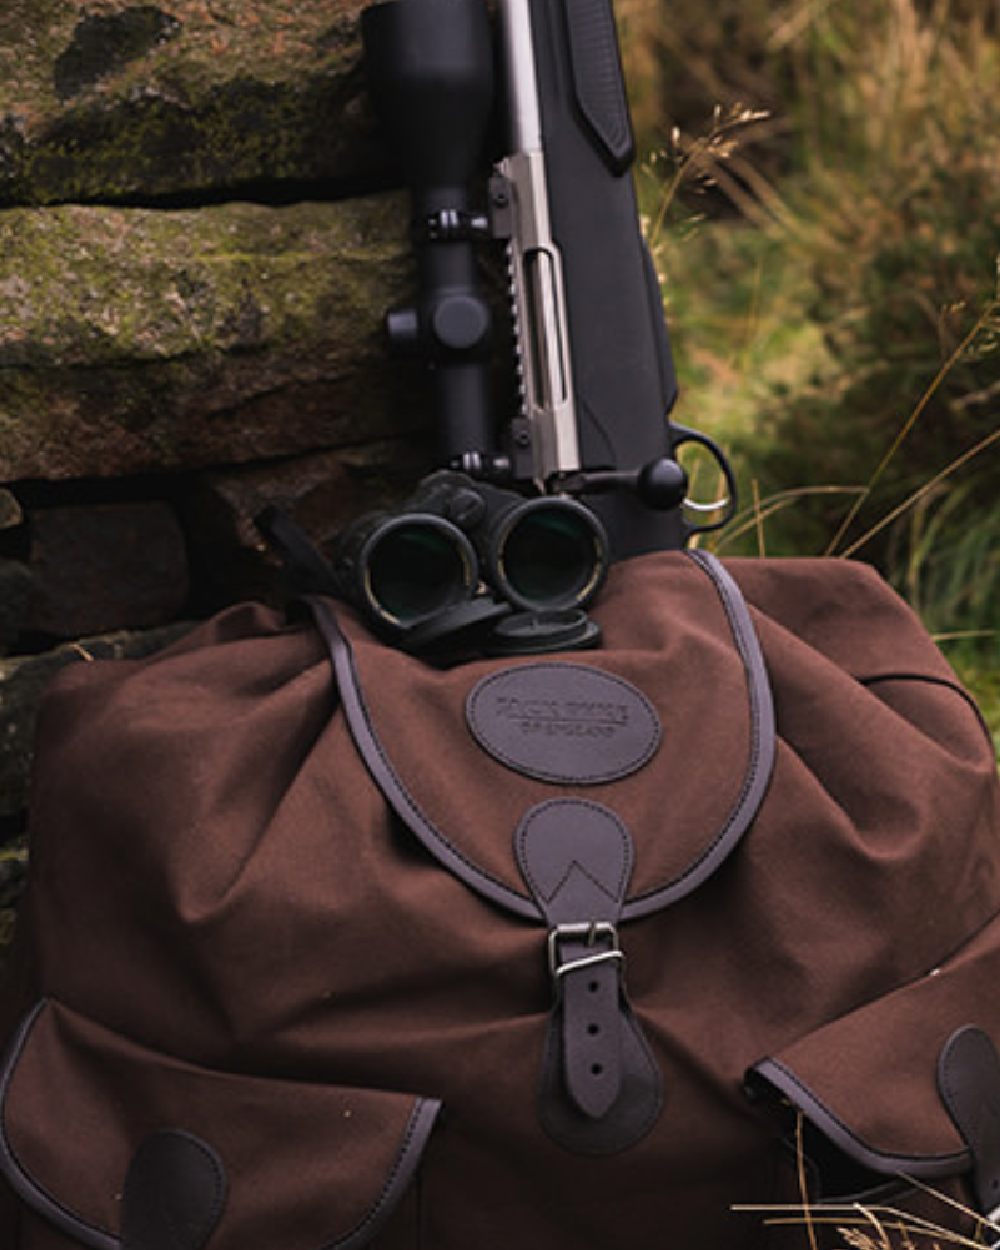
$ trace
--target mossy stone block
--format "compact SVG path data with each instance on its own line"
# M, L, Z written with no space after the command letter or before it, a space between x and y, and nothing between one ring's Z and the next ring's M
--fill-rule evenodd
M87 7L74 0L5 0L0 7L0 205L127 199L138 202L165 195L193 195L265 182L329 180L358 187L384 177L385 159L363 88L358 20L362 0L168 0L156 5L109 0Z
M102 476L253 461L396 436L418 429L426 419L413 398L412 373L388 363L382 327L385 310L407 296L413 285L406 197L397 194L326 204L305 203L278 209L238 203L178 212L73 206L0 212L0 480Z

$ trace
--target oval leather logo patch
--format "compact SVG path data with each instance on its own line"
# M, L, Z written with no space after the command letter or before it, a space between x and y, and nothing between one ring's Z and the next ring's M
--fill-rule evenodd
M541 663L503 670L480 681L467 698L466 713L470 730L483 749L507 767L529 777L559 784L597 784L620 779L640 769L659 747L662 731L656 709L641 691L624 680L587 665Z

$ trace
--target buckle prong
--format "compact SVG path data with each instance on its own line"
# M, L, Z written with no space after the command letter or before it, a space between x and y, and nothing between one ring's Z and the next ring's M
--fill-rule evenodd
M572 971L610 961L624 962L624 954L620 947L617 926L607 921L590 921L588 922L560 924L551 929L548 936L548 955L550 974L557 979ZM610 944L609 949L570 960L564 963L560 962L560 943L564 941L584 939L587 948L595 948L599 939L607 939Z

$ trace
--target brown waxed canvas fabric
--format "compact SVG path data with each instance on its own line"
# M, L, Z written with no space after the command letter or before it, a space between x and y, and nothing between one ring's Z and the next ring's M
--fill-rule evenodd
M539 656L436 667L377 643L341 605L324 604L344 632L338 669L316 624L251 605L229 610L151 660L78 665L52 684L39 724L32 812L32 868L2 1017L11 1036L0 1091L0 1248L15 1250L120 1250L125 1172L148 1135L174 1129L210 1146L227 1177L217 1225L201 1250L502 1250L701 1250L808 1247L807 1234L733 1207L799 1202L795 1124L801 1113L810 1193L819 1205L886 1190L894 1206L958 1227L959 1217L920 1185L969 1201L970 1152L937 1093L937 1058L955 1030L973 1024L1000 1043L1000 799L993 747L978 713L913 615L866 567L841 561L728 561L764 659L769 700L756 696L749 645L708 561L677 553L642 556L614 568L594 612L605 634L601 650L541 659L585 667L642 692L663 729L648 760L618 779L572 785L524 775L483 749L465 721L469 694L490 675L539 664ZM540 1122L540 1083L554 992L544 924L515 854L515 834L529 810L557 799L610 808L629 831L635 854L619 930L627 998L663 1085L653 1126L627 1148L595 1156L559 1144ZM404 793L395 810L376 780L386 767ZM770 699L776 728L772 766L765 741Z

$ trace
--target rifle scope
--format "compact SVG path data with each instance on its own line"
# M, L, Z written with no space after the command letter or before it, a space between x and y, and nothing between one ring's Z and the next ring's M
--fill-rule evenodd
M385 319L390 341L398 351L422 356L433 370L441 459L446 464L468 451L491 453L495 442L489 394L489 366L493 316L477 273L474 243L490 237L489 217L473 207L470 189L480 171L494 96L492 38L483 0L390 0L365 9L361 21L369 86L385 133L389 136L411 190L414 240L418 258L419 297L416 306L392 310Z

